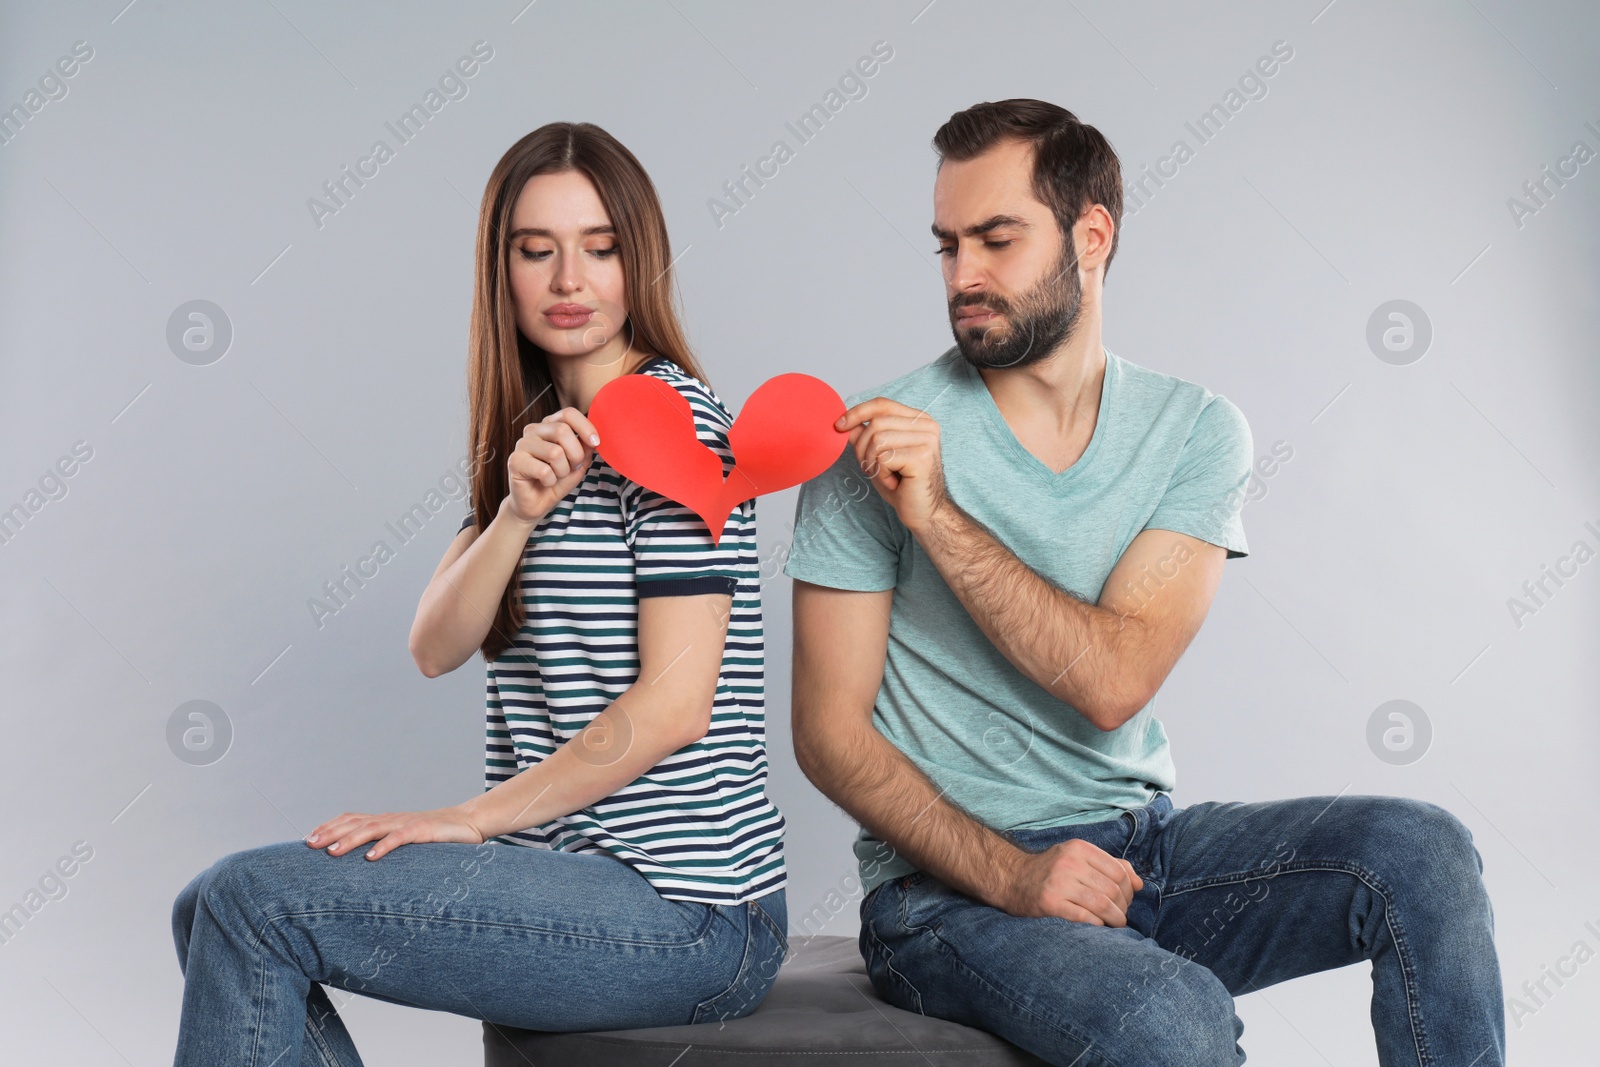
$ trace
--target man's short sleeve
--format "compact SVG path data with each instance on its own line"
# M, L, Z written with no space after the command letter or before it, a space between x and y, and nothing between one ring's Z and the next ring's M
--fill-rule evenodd
M743 501L730 515L716 545L703 519L690 509L632 481L624 479L619 493L625 537L634 557L636 594L640 597L722 593L734 595L741 575L741 553L754 544L754 499ZM723 457L731 457L726 427L709 423L697 413L696 430L701 442Z
M1241 514L1251 470L1253 445L1251 432L1242 411L1225 397L1216 396L1202 409L1185 444L1169 485L1144 528L1177 531L1226 548L1227 559L1249 555Z
M828 470L802 485L797 501L793 540L784 569L786 576L822 586L859 591L882 591L896 586L901 543L899 522L890 507L863 474L853 449L847 445Z

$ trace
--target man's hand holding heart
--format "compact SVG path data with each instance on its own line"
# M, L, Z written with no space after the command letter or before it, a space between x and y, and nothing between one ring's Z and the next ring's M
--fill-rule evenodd
M939 425L929 414L882 396L851 406L834 424L835 430L849 431L849 440L863 472L913 535L920 534L955 505L947 499L942 462Z

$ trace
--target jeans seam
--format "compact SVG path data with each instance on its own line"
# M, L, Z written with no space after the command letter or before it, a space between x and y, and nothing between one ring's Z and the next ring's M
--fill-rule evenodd
M256 1015L252 1030L252 1046L247 1063L252 1067L259 1062L262 1037L265 1029L264 1018L267 1008L267 997L268 975L266 952L258 950L264 940L265 928L255 933L254 943L251 947L255 959L258 978L256 996Z
M1419 1064L1423 1067L1435 1061L1428 1050L1427 1036L1420 1018L1420 1007L1414 986L1415 971L1403 933L1403 926L1395 919L1393 904L1395 895L1378 876L1360 865L1325 860L1286 864L1270 878L1289 873L1328 871L1353 875L1378 894L1384 903L1384 922L1397 951L1406 995L1408 1014ZM1174 896L1189 892L1251 880L1239 875L1223 875L1201 880L1177 890L1168 889L1166 896Z
M1400 960L1402 976L1405 984L1409 1019L1412 1026L1414 1044L1420 1066L1432 1063L1435 1059L1428 1050L1427 1034L1421 1023L1419 1001L1413 990L1413 970L1400 924L1396 920L1389 896L1380 890L1385 906L1384 920Z
M741 957L734 976L728 985L713 995L697 1003L691 1013L690 1025L698 1024L702 1021L701 1016L702 1009L715 1009L719 1002L741 987L751 960L755 938L755 931L749 920L750 909L746 907L745 935L741 949Z
M788 936L786 931L779 930L776 920L762 907L758 899L752 899L749 903L754 911L771 931L776 935L785 957L787 957L788 949Z
M1132 829L1127 840L1118 857L1126 861L1129 853L1139 836L1140 828L1140 821L1138 815L1133 811L1125 811L1124 815L1132 824Z
M312 1022L305 1032L315 1047L321 1062L328 1067L339 1067L342 1063L331 1046L326 1040L322 1033L322 1027L320 1022ZM311 1017L308 1009L307 1018L310 1023ZM335 1016L337 1011L335 1006Z
M255 962L257 978L255 997L255 1019L251 1029L251 1048L247 1063L253 1065L259 1062L262 1038L265 1030L265 1016L269 999L267 993L268 980L267 953L262 949L267 931L276 919L267 917L259 926L253 924L248 928L252 939L248 949ZM209 884L202 888L196 904L196 908L211 907L206 897L210 888ZM245 897L246 907L261 914L254 901Z
M930 931L932 937L959 968L971 976L972 980L980 984L1002 999L1015 1010L1037 1020L1049 1028L1074 1040L1085 1044L1085 1056L1095 1043L1094 1039L1083 1036L1041 1014L1015 998L1009 991L994 983L965 962L956 948L934 931ZM1101 1054L1095 1058L1106 1067L1124 1067L1119 1063Z
M310 918L338 915L357 915L370 919L410 921L425 923L458 924L479 927L494 927L514 931L563 937L575 940L649 948L691 947L704 941L709 932L714 916L713 906L707 906L704 920L695 936L687 940L642 940L633 938L592 935L528 924L475 919L447 915L422 915L349 907L280 912L266 918L256 936L259 941L266 928L284 918Z
M893 966L892 962L895 952L877 935L875 925L868 923L864 927L869 943L881 953L884 970L908 988L915 999L917 1013L926 1016L920 989L914 984L904 972Z

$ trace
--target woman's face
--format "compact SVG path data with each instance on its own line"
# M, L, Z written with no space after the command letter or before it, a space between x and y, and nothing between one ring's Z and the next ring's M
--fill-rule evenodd
M508 270L519 330L533 343L554 357L588 357L585 361L598 365L620 360L626 347L620 331L626 319L626 299L621 254L611 221L593 184L581 171L537 175L527 181L514 203L509 237Z

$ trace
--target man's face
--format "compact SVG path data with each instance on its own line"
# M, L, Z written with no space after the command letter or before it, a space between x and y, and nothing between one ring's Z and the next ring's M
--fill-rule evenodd
M1082 284L1074 244L1063 238L1051 210L1036 198L1031 187L1032 147L1025 142L1004 141L970 161L944 161L935 183L933 231L939 243L952 331L959 350L973 366L983 368L1020 367L1048 357L1077 325L1082 305Z

